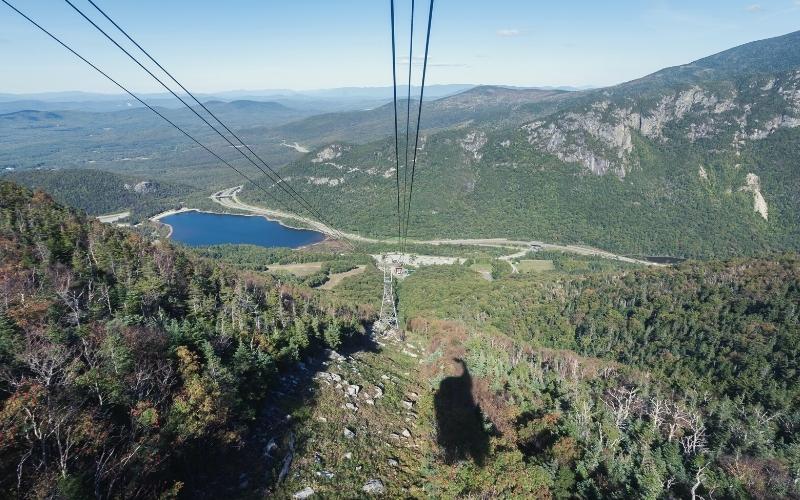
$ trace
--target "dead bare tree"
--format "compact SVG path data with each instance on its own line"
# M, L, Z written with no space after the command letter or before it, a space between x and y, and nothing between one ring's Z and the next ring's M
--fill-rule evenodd
M654 429L659 431L665 419L668 409L668 401L660 399L657 397L651 397L648 414Z
M58 458L58 466L62 477L67 477L70 461L75 443L77 408L65 406L55 410L54 414L51 417L52 434L55 441Z
M705 426L703 424L701 418L698 414L693 414L690 420L689 432L681 438L681 445L685 455L695 455L706 450L707 439Z
M703 500L703 497L697 494L697 491L706 479L706 470L709 464L707 463L698 469L694 476L694 483L691 490L692 496L692 500Z
M619 388L615 388L607 392L603 400L604 403L613 414L615 426L622 431L627 425L628 421L633 413L637 412L641 407L641 401L637 394L639 388L632 388L623 387Z
M26 345L20 357L20 361L26 366L32 376L26 377L47 388L61 381L65 374L66 365L73 359L72 353L63 345L50 342L39 333L30 333L26 337Z
M611 450L617 446L622 439L619 437L609 441L609 436L607 436L604 430L601 422L597 422L597 426L598 436L597 445L599 449L607 449Z
M81 326L81 317L82 313L81 308L85 290L82 288L75 289L74 284L74 278L71 272L64 270L55 269L54 274L54 282L56 295L60 298L70 311L73 319L73 323L77 326Z
M668 431L667 440L671 442L678 437L680 431L686 427L690 422L690 416L683 406L678 403L668 403L666 407L667 415L667 419L666 419Z
M574 417L575 421L580 432L581 438L586 439L589 437L592 414L591 408L587 400L583 400L575 410Z

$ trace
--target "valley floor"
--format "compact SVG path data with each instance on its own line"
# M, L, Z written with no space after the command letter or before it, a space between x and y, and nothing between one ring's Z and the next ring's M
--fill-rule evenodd
M579 255L599 257L629 263L651 266L661 265L656 263L631 257L616 254L600 249L579 245L561 245L536 241L524 241L501 238L492 238L486 239L474 238L472 239L453 239L409 240L410 244L455 245L512 249L515 253L502 258L510 263L512 259L523 256L533 247L538 247L543 250L565 252ZM397 239L384 239L370 238L355 234L338 232L324 224L302 216L283 211L254 206L241 201L237 196L244 186L237 186L213 193L211 200L228 209L263 215L268 218L282 222L286 220L295 221L334 238L342 234L348 239L356 242L389 244L395 243Z

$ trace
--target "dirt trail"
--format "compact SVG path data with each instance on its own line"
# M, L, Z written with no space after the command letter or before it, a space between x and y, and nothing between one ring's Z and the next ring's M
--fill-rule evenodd
M320 286L319 289L327 290L331 290L333 289L346 278L360 274L366 270L366 266L362 265L351 270L341 273L331 274L327 282Z
M99 221L103 223L115 223L130 216L130 211L123 211L125 212L95 216Z
M560 245L535 241L527 241L499 238L479 239L457 239L407 240L413 244L446 245L456 245L501 248L508 248L516 251L515 253L501 258L514 266L511 260L524 256L530 249L537 246L544 250L549 250L572 253L580 255L593 256L630 263L649 266L661 266L665 265L620 255L599 249L580 245ZM283 211L254 206L243 202L237 197L243 186L237 186L216 192L210 197L213 201L229 209L239 210L262 215L283 222L290 220L298 221L318 231L335 238L341 233L349 240L370 243L395 243L397 239L381 239L369 238L350 233L338 232L324 224L305 217Z
M514 274L519 273L518 269L516 265L513 261L520 258L524 256L528 253L528 249L524 249L520 251L513 254L507 255L499 258L499 259L507 262L511 267Z

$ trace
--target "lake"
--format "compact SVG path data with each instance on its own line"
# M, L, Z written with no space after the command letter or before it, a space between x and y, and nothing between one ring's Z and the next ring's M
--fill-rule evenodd
M193 211L188 211L161 218L160 222L170 225L172 229L171 239L192 246L198 246L224 244L249 244L267 247L285 247L296 248L322 241L326 237L321 233L314 231L289 228L260 216L250 216L208 213Z

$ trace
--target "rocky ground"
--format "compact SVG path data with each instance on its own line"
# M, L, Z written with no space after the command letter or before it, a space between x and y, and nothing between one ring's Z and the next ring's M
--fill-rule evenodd
M363 342L335 351L328 351L299 365L278 382L267 397L266 407L270 409L253 428L249 438L222 466L216 465L203 472L205 490L186 492L195 498L362 498L368 496L383 496L387 498L432 498L451 497L458 494L458 479L477 474L490 445L480 415L473 397L482 386L470 377L462 361L465 355L463 334L438 334L425 328L406 333L406 338L366 338ZM485 481L493 482L492 472L487 469Z
M423 456L428 454L431 441L431 426L420 420L417 410L421 390L416 381L421 352L418 344L392 339L387 339L348 356L331 351L318 371L311 375L314 383L310 386L316 394L314 404L298 410L291 418L298 420L298 425L291 426L289 440L294 437L294 455L287 470L279 472L280 482L276 494L307 499L313 495L351 498L366 494L386 494L393 497L419 496L423 493L419 478ZM282 452L284 466L291 447L284 444Z
M268 406L277 408L263 417L262 425L251 443L230 468L239 470L238 489L226 488L229 495L255 499L266 493L281 498L352 498L367 495L385 495L389 497L426 497L422 471L437 452L432 412L433 391L420 385L420 366L425 360L421 341L389 338L366 342L348 351L327 351L324 356L298 366L297 370L283 378L269 398Z

